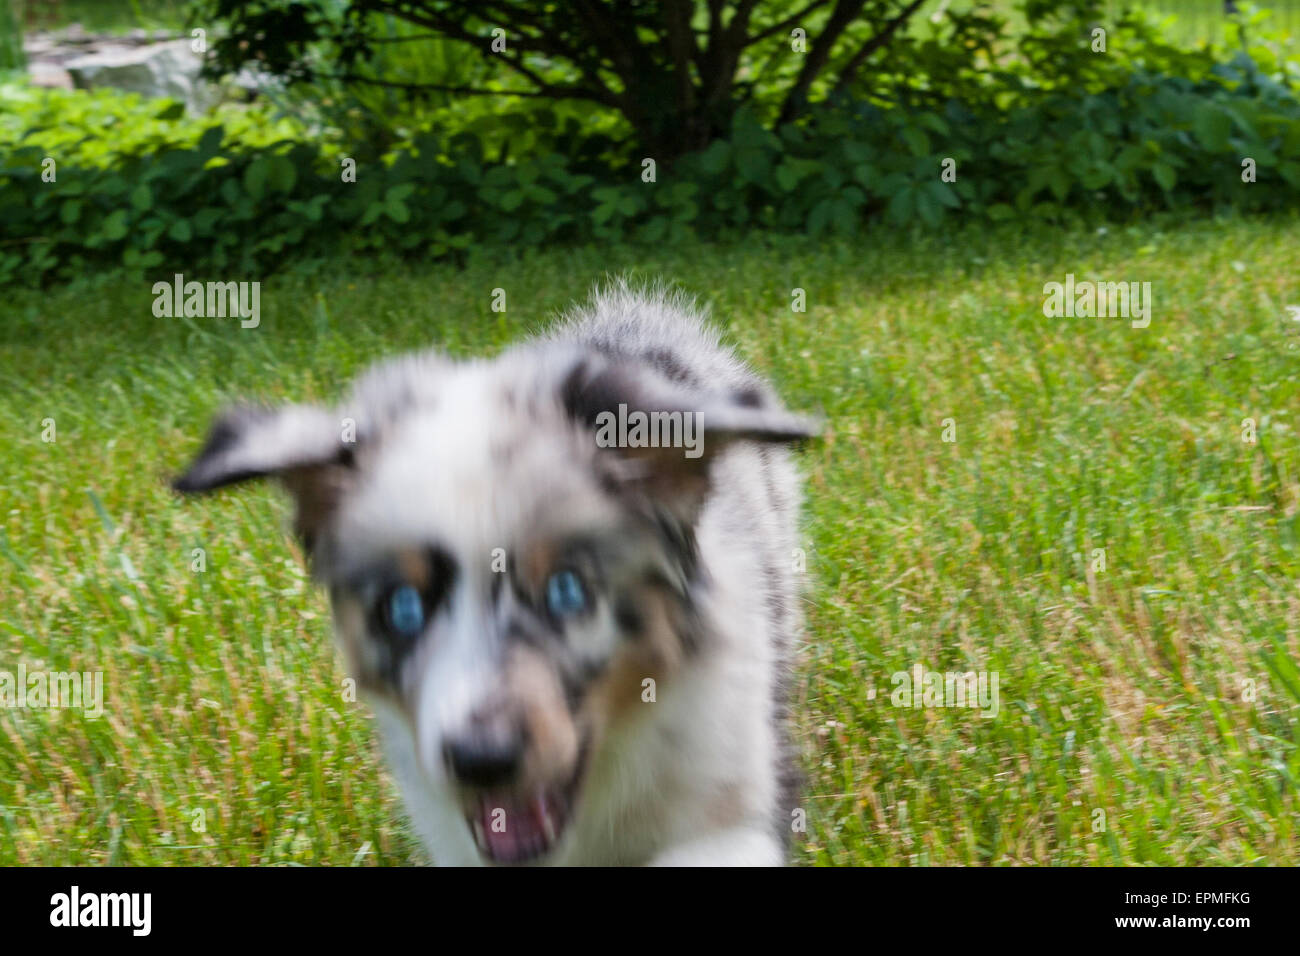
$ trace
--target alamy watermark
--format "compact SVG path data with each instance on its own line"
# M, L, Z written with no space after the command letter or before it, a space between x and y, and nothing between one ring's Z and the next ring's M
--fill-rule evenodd
M598 447L641 448L684 448L686 458L699 458L702 454L702 442L703 436L702 413L677 411L670 412L633 410L629 412L626 403L619 403L617 412L603 411L596 415L596 442Z
M52 927L111 927L131 928L133 936L150 936L152 894L147 892L115 893L81 892L78 885L72 885L69 893L56 893L50 897L51 911L49 922Z
M12 709L39 708L62 708L83 710L87 718L96 719L103 715L103 671L73 672L52 672L40 670L27 671L26 664L19 662L17 673L0 669L0 708Z
M153 314L158 317L238 317L242 328L256 328L260 323L260 281L201 282L194 280L186 282L183 274L174 274L173 282L159 281L152 286L154 297Z
M918 662L910 671L895 672L890 678L894 688L889 699L894 706L917 709L924 708L964 708L980 709L984 717L995 718L1000 709L997 672L976 671L958 672L929 671Z
M1067 274L1065 282L1046 282L1042 291L1046 297L1043 307L1043 315L1054 318L1069 317L1117 317L1132 318L1131 327L1143 329L1151 325L1151 282L1111 282L1075 281L1075 275Z

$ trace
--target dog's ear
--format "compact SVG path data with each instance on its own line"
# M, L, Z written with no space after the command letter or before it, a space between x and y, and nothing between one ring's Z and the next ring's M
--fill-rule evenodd
M736 442L789 443L813 437L821 431L818 423L785 410L760 384L729 391L701 388L670 380L645 364L586 357L578 362L564 380L561 400L568 413L593 431L594 440L619 460L613 473L642 488L684 518L693 521L708 488L710 468L723 450ZM653 413L668 413L673 429L681 421L681 436L690 442L658 447L622 442L621 423L634 421L632 413L642 414L649 428Z
M251 479L280 476L297 469L317 467L336 462L345 455L346 446L342 441L342 430L335 418L323 409L311 406L286 406L276 409L241 406L225 411L215 420L204 445L187 471L173 482L173 487L180 492L203 492Z
M313 406L291 405L273 409L243 406L227 410L216 419L205 443L187 471L172 482L173 488L185 493L202 492L249 480L268 477L279 479L293 495L297 504L296 529L310 548L314 531L336 504L347 474L352 471L352 444L343 440L343 429L338 418L326 410Z

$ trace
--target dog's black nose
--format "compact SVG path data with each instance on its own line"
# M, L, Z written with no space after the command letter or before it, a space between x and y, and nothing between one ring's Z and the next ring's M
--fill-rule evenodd
M522 738L517 735L496 739L474 735L449 740L444 743L444 755L453 774L461 783L481 787L492 787L512 782L522 762L524 750Z

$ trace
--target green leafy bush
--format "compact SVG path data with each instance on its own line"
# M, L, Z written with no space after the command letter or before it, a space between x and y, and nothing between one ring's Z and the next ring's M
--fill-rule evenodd
M306 137L309 129L299 121L278 115L269 105L224 105L209 116L187 117L183 104L173 100L145 98L137 94L105 89L87 91L37 87L14 81L0 83L0 152L26 144L37 144L62 165L102 167L160 150L194 147L207 129L220 124L225 127L229 140L242 148L263 148L281 140Z
M391 250L422 257L456 255L471 245L600 241L630 237L650 242L736 235L751 229L848 234L875 220L940 228L946 219L1122 219L1160 210L1249 211L1300 207L1300 103L1288 84L1285 63L1261 63L1243 51L1230 60L1159 61L1160 73L1132 63L1124 70L1080 60L1068 69L1088 82L1055 81L1030 95L1023 83L1006 85L1008 97L935 100L900 109L858 100L831 103L773 134L749 109L737 113L730 136L643 177L642 159L621 165L580 137L567 154L538 147L486 157L483 138L467 127L441 136L422 131L379 158L356 157L340 140L313 134L260 110L228 111L217 126L180 116L175 106L123 96L0 88L9 109L0 119L0 283L65 279L94 264L120 264L149 276L201 268L265 272L289 254ZM1245 161L1254 163L1256 182L1242 181ZM42 177L47 158L57 163L53 182ZM348 159L356 161L355 182L342 175Z
M25 57L23 47L22 33L11 0L0 0L0 71L20 69L25 66Z

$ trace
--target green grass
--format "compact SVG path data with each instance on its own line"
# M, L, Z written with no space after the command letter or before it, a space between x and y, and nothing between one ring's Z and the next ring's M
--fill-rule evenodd
M609 270L667 277L710 304L742 352L776 381L792 408L825 412L826 439L805 449L810 630L800 658L798 698L809 826L795 859L818 864L1300 864L1297 836L1300 469L1300 328L1284 307L1300 303L1300 229L1295 221L1253 221L1076 233L962 232L931 240L878 231L854 243L749 241L745 246L579 250L417 269L338 261L265 280L261 328L241 331L236 320L154 318L149 284L110 275L41 294L8 293L0 326L0 515L0 669L103 670L107 711L100 721L61 710L0 711L0 864L400 863L423 860L401 819L365 707L344 700L323 597L310 586L285 526L286 502L269 487L246 488L199 503L177 500L164 485L194 450L215 408L229 398L326 399L375 357L436 342L458 355L490 352L540 324ZM1134 330L1125 319L1045 319L1042 286L1066 275L1152 282L1156 300L1150 329ZM893 708L890 675L920 663L931 669L997 671L1002 710L991 720L969 710ZM490 312L493 288L507 289L509 312ZM791 288L807 290L808 312L791 312ZM1242 442L1242 419L1258 422L1259 443ZM57 443L40 440L45 418L56 419ZM207 571L190 570L195 547L206 548ZM956 419L957 442L942 442L943 419ZM1093 570L1093 549L1105 549L1105 570Z
M1223 12L1223 0L1106 0L1100 27L1131 9L1141 9L1159 24L1166 39L1175 44L1196 47L1206 44L1223 45L1228 41L1227 25L1230 19ZM977 9L1004 17L1009 25L1008 33L1013 36L1025 31L1026 21L1022 11L1022 0L928 0L909 23L908 30L917 37L928 37L941 14L947 11L964 14ZM1293 51L1300 36L1300 0L1275 0L1254 3L1254 7L1267 12L1264 26L1269 34L1277 35L1281 46L1288 51ZM1245 15L1251 10L1250 0L1239 0L1238 7ZM1254 39L1259 32L1255 26L1250 26L1247 34Z
M11 0L20 19L27 30L46 30L61 29L77 22L90 33L124 33L137 28L156 30L178 30L185 25L192 6L191 0Z

